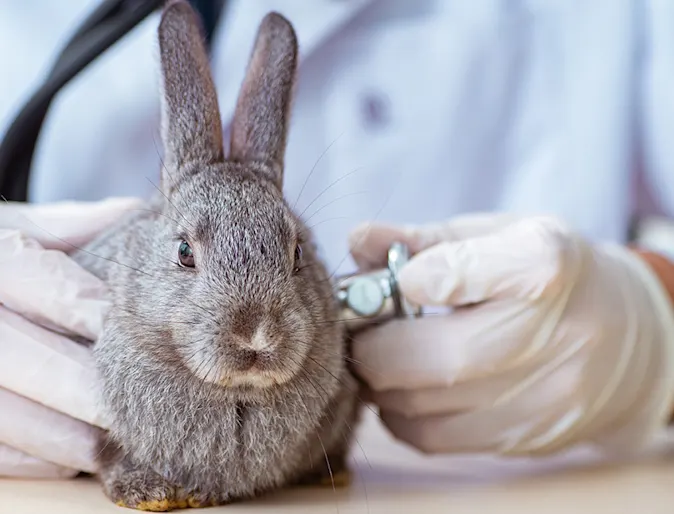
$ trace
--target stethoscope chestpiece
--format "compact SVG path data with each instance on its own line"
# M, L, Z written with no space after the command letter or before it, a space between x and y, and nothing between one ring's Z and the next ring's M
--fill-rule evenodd
M400 292L398 279L400 271L409 260L409 252L406 245L396 242L389 248L387 258L387 267L377 270L338 277L335 284L336 294L340 309L340 319L346 324L348 329L355 330L371 325L397 318L418 317L422 316L422 309L408 301Z

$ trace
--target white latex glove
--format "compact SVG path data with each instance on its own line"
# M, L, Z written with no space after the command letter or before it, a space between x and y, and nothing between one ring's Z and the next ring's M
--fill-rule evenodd
M81 246L128 210L140 206L138 199L111 199L94 203L63 203L44 205L0 203L0 476L44 478L71 477L82 471L94 472L96 427L105 428L96 405L95 370L90 350L54 331L96 339L107 307L104 284L76 264L67 254L76 246Z
M369 386L372 399L379 406L383 422L395 436L425 452L488 453L504 455L543 455L584 443L595 444L601 450L615 452L639 451L667 421L674 406L674 316L668 295L650 268L635 254L623 247L591 245L557 220L486 214L456 218L444 223L418 227L364 225L353 232L350 239L354 260L364 269L381 266L392 241L407 243L413 256L400 275L400 290L417 305L450 307L447 312L411 320L397 320L361 333L352 344L357 370Z

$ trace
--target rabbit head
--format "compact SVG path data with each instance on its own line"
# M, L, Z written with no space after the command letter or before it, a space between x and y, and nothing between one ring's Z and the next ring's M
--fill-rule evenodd
M138 294L146 298L135 307L155 330L161 331L165 344L185 367L199 379L223 385L239 395L257 396L264 390L286 383L301 371L308 357L333 370L341 355L341 337L328 273L318 258L309 231L283 197L284 155L291 100L297 64L297 40L292 26L282 16L271 12L261 23L232 121L229 155L225 156L218 101L200 28L190 5L180 1L170 3L165 9L158 29L162 84L162 132L164 158L161 182L163 216L156 220L156 231L147 265L161 272L161 280L145 282Z

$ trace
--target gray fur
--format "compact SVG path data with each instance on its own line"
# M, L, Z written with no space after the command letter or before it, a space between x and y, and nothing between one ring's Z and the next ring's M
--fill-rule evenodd
M292 84L296 65L297 44L292 26L278 14L270 13L262 23L236 113L232 159L224 159L217 102L196 18L187 2L168 2L158 29L163 79L163 143L168 156L161 189L145 210L132 213L74 257L110 285L112 306L94 353L102 383L102 400L112 425L101 441L100 475L106 494L115 502L132 508L155 510L231 502L290 484L327 476L326 453L333 475L344 470L344 459L357 416L356 383L345 364L346 347L344 329L337 321L337 308L327 270L317 256L309 230L286 204L281 192L283 160ZM195 269L178 266L178 247L183 237L194 248ZM257 369L245 375L241 370L250 365L251 347L262 348ZM296 241L303 245L301 271L292 273ZM263 326L263 339L252 337Z

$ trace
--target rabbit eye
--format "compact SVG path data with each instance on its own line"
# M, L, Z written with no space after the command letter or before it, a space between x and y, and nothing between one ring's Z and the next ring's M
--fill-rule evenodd
M185 241L182 241L179 247L179 264L184 267L194 267L194 258L193 251L189 244Z
M296 273L300 271L300 267L302 256L302 247L298 244L295 249L294 258L295 256L294 268L294 272Z

